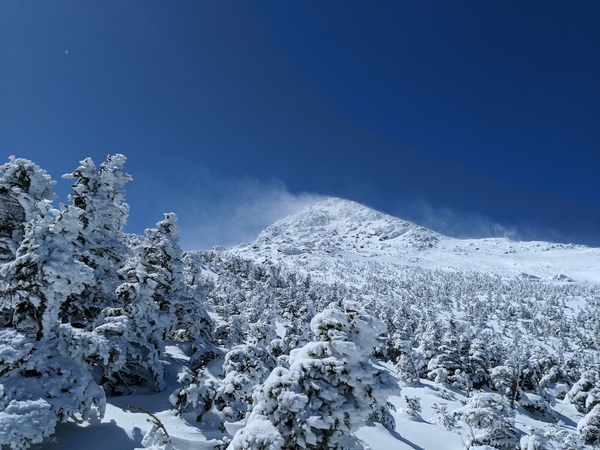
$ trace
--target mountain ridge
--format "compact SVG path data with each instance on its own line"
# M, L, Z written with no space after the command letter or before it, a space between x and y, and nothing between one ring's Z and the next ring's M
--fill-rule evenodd
M292 266L298 260L310 260L335 257L397 265L417 266L430 269L461 270L562 281L574 280L594 282L600 282L600 249L574 244L562 244L540 241L519 242L503 237L475 239L462 239L449 237L402 219L388 215L352 201L338 198L330 198L308 207L298 213L277 221L261 232L253 244L245 244L232 248L229 252L253 259L265 258Z

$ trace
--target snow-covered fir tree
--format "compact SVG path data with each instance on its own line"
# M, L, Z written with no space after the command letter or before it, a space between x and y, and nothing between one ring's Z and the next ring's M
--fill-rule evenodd
M485 393L478 393L469 399L466 405L452 412L452 416L459 424L463 424L466 441L465 444L467 449L473 449L488 446L495 449L515 449L519 442L519 433L515 426L513 417L514 413L505 400L499 394Z
M106 337L111 343L115 357L114 363L106 367L103 383L113 394L129 393L130 386L146 386L161 391L164 387L164 369L160 359L163 353L166 334L172 325L174 318L168 311L163 311L155 299L155 292L157 284L143 258L143 252L138 249L120 272L124 282L116 288L116 294L123 306L116 308L105 308L102 312L104 321L93 330Z
M22 242L26 223L35 219L41 213L45 213L46 207L44 202L55 200L55 195L52 190L55 183L47 173L33 162L23 158L16 158L12 155L8 162L0 166L0 263L12 260L16 254L16 250Z
M289 370L278 366L255 393L254 406L248 420L246 427L237 432L230 446L231 449L255 448L253 429L266 426L272 431L270 445L282 449L301 448L361 448L361 443L351 434L369 419L381 422L390 427L394 426L387 402L388 397L399 392L397 381L379 365L372 355L373 348L377 345L377 338L386 331L383 323L361 311L356 304L333 304L311 320L311 328L317 340L291 352L289 360ZM279 432L274 433L271 425ZM267 426L265 420L272 423Z
M125 185L132 177L124 171L125 156L117 154L107 157L98 170L91 158L84 159L73 173L64 175L66 179L76 179L72 186L73 191L69 197L71 204L61 214L76 217L82 226L74 241L76 246L75 257L93 270L95 283L90 284L81 296L70 298L64 304L61 311L62 320L80 327L90 329L94 327L101 318L100 312L105 308L118 306L115 290L122 281L120 271L126 262L129 250L125 242L123 231L130 207L125 203Z
M592 445L596 445L600 444L600 404L596 404L584 417L577 425L577 429L584 443Z
M153 294L153 298L158 305L161 311L169 314L173 321L166 331L165 337L170 340L193 342L196 349L202 351L207 349L212 338L212 322L197 298L189 295L189 291L185 283L185 266L183 260L183 252L179 244L179 234L180 230L177 224L177 216L173 213L164 213L164 219L156 224L156 228L145 230L146 238L139 247L140 257L150 276L156 284Z
M7 445L14 449L25 448L32 443L41 442L44 437L52 434L57 423L66 421L78 413L85 419L97 413L101 416L104 412L105 394L96 383L84 362L80 359L71 357L71 352L64 344L59 312L61 306L69 296L80 295L93 278L90 268L73 259L73 240L78 231L79 223L67 217L60 216L46 204L46 210L27 224L22 242L17 251L15 260L0 266L4 301L10 301L10 320L0 332L0 445Z

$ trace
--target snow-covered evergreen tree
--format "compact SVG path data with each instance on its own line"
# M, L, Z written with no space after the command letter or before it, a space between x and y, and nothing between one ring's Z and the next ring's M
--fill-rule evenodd
M93 269L95 280L81 296L69 298L64 304L61 313L62 320L82 328L92 329L101 318L102 308L119 306L114 291L122 281L118 272L124 265L129 253L123 231L130 207L125 202L125 191L124 186L132 177L124 171L125 156L117 154L107 158L98 171L91 158L85 158L74 172L62 177L76 180L72 186L73 191L69 198L72 203L61 215L76 217L81 224L80 230L74 241L76 245L75 258Z
M53 434L57 422L66 422L77 415L85 420L95 417L103 417L105 409L105 396L103 391L96 383L87 369L71 359L60 354L56 341L45 338L36 342L28 336L13 330L0 331L0 352L2 376L0 387L0 446L7 446L13 449L27 448L30 444L42 442L43 438Z
M44 336L52 336L59 324L59 309L69 296L78 296L92 280L91 270L83 264L73 260L73 246L72 241L78 230L78 224L66 217L55 220L56 211L52 211L46 202L46 210L28 224L25 230L24 238L17 252L15 260L0 266L0 275L3 279L3 298L10 300L10 317L9 322L16 330L34 335L38 341Z
M408 386L416 386L420 384L419 372L417 362L417 356L413 350L407 345L401 350L396 367L396 372L401 383Z
M514 413L506 402L500 395L491 393L477 393L470 398L466 405L452 412L453 418L465 426L467 449L476 448L480 446L488 446L495 449L515 449L519 444L519 433L515 426L512 416Z
M140 257L150 276L156 284L154 290L153 297L161 310L171 315L173 321L166 333L166 338L179 341L194 342L196 347L207 347L212 338L212 322L197 298L189 296L185 283L185 265L182 259L183 253L179 243L179 234L180 230L177 224L177 216L173 213L164 213L165 218L156 224L156 228L152 228L145 231L147 239L140 247Z
M596 405L600 404L600 375L597 368L584 371L579 379L571 388L566 397L569 402L574 405L579 412L583 414L586 414L592 410Z
M94 331L104 336L111 342L113 358L110 364L104 367L103 384L112 394L119 395L130 393L133 386L146 386L158 391L164 388L164 369L160 359L164 349L165 332L172 320L168 313L161 311L153 296L156 283L149 275L146 268L137 258L132 258L121 272L125 280L116 290L117 297L121 300L123 306L119 308L106 308L102 311L104 320Z
M223 365L223 378L217 387L214 402L215 408L222 413L224 419L233 422L243 419L252 408L253 401L252 396L255 387L262 384L276 365L276 360L268 351L264 345L255 343L251 344L242 344L235 347L226 354Z
M577 429L584 443L591 445L596 445L600 444L600 404L596 404L584 417L577 425Z
M236 449L250 448L253 434L248 431L263 425L266 418L277 429L279 436L271 432L274 441L280 442L283 438L283 448L332 448L345 449L362 447L352 433L369 419L381 422L390 427L394 427L394 422L388 410L387 397L400 391L396 380L372 357L372 350L377 344L377 339L385 330L385 325L378 320L360 311L355 304L333 304L315 316L310 324L317 340L290 352L289 369L277 367L254 395L254 406L248 420L246 427L237 432L229 448Z
M95 412L104 414L104 393L93 379L85 363L77 358L73 359L64 342L59 315L61 304L70 296L78 296L93 279L91 271L87 266L73 259L73 240L79 230L79 223L67 217L56 218L58 211L51 211L47 202L45 210L27 225L22 243L17 251L15 260L0 266L0 275L3 280L3 298L10 298L10 326L0 331L0 445L7 445L15 449L27 447L52 433L57 422L64 422L74 415L81 414L85 419Z
M26 159L11 156L8 162L0 166L0 263L12 260L16 256L16 251L22 241L26 223L33 220L46 209L44 202L54 200L55 196L52 190L55 183L46 172L34 163Z

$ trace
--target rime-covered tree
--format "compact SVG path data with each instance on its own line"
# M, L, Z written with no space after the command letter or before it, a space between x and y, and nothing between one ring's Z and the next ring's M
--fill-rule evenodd
M396 362L396 372L400 382L406 385L420 385L418 358L417 354L413 349L414 340L404 330L400 329L387 339L387 356L391 362Z
M252 395L256 386L262 384L276 365L276 360L263 345L249 344L241 344L230 350L225 356L223 367L223 378L218 385L213 403L217 411L221 412L225 420L233 422L243 419L252 408Z
M22 241L26 223L35 219L40 213L44 213L46 208L43 202L55 200L55 196L52 190L55 183L46 172L34 163L26 159L11 156L8 162L0 166L0 263L14 259L17 249Z
M123 306L116 308L106 308L102 310L103 322L93 331L106 337L112 344L113 363L105 367L102 384L114 395L129 394L133 386L146 386L158 391L164 388L164 370L160 358L164 350L165 333L172 321L169 314L161 310L154 298L156 283L148 273L146 268L137 257L133 257L121 271L124 281L116 290L116 294Z
M270 433L273 442L283 442L280 448L360 448L362 444L351 434L369 419L381 422L390 427L395 426L386 402L388 397L399 392L399 385L371 354L378 337L385 332L385 324L362 312L353 304L344 305L334 303L314 317L310 325L317 340L291 352L288 369L277 366L254 395L254 405L246 426L237 432L230 445L230 449L261 448L252 445L254 436L251 430L264 425L267 419L279 433Z
M186 297L183 270L183 263L181 259L182 252L179 246L179 228L177 224L177 216L173 213L166 213L163 220L157 223L155 228L150 228L145 230L146 239L137 247L136 252L139 256L140 261L144 266L150 279L155 283L152 296L160 310L170 315L174 320L177 316L178 325L183 327L186 320L185 311L179 303ZM164 336L171 337L175 332L175 323L171 323ZM182 329L178 332L183 336L190 334Z
M590 445L596 445L600 444L600 404L596 404L584 417L578 424L577 429L584 443Z
M65 328L71 329L70 325L60 325L59 314L61 304L70 296L80 295L84 288L93 278L90 268L73 259L73 240L78 231L79 223L66 217L55 219L56 211L51 211L46 203L48 209L29 222L25 230L23 240L17 251L15 260L0 267L0 275L3 280L4 298L10 299L11 314L8 326L0 331L0 445L15 448L24 448L53 433L56 423L66 421L75 414L81 414L85 419L96 411L102 416L104 410L104 392L98 387L83 360L71 357L73 349L69 349L64 340Z
M12 262L15 258L17 251L23 240L26 224L36 219L40 214L45 215L49 208L49 202L56 198L51 189L55 183L45 171L29 160L11 156L9 162L0 167L0 264ZM11 298L5 295L9 289L5 284L4 280L0 279L0 326L10 324L14 312Z
M13 449L27 448L30 444L42 442L43 438L53 434L57 422L65 422L77 416L85 420L103 415L105 410L105 395L86 368L70 358L61 355L57 350L56 343L45 339L35 341L25 334L12 330L1 330L0 335L0 368L2 375L0 394L0 446L7 446Z
M580 378L572 387L569 391L566 396L567 401L575 406L575 407L580 413L585 414L589 413L596 405L600 404L600 374L597 368L584 371Z
M428 371L427 377L437 382L444 383L453 381L452 376L456 370L460 370L462 366L457 330L453 319L447 324L445 332L437 349L437 355L430 360L427 367Z
M466 441L465 445L467 449L487 446L497 449L512 449L517 448L519 441L519 434L512 417L513 411L500 395L491 393L477 393L472 396L464 406L453 411L451 416L457 421L465 425L466 435Z
M47 203L47 210L30 222L25 229L24 238L18 250L14 261L0 266L0 274L3 279L3 297L10 300L10 314L9 322L16 330L33 335L38 341L44 336L52 336L59 324L59 309L69 296L78 296L92 280L91 270L83 264L73 260L73 248L72 239L77 234L78 224L66 217L55 220L56 211L51 211Z
M182 259L183 253L179 243L179 234L180 230L177 224L177 216L173 213L164 213L164 219L156 224L156 228L152 228L145 231L146 237L139 249L141 259L150 277L156 284L154 290L153 297L161 310L172 315L173 321L166 333L166 338L181 341L193 342L197 348L206 347L212 336L212 322L197 298L192 297L188 294L185 282L185 265Z
M64 175L63 178L76 179L72 186L73 191L69 198L72 204L61 214L76 217L81 224L81 228L75 241L76 245L75 258L93 269L95 280L79 298L71 297L63 306L61 313L62 320L80 327L89 329L95 325L103 308L116 306L115 290L122 281L118 271L124 266L128 253L123 231L130 207L125 203L125 191L124 186L132 177L124 171L125 156L117 154L108 157L98 171L91 158L84 159L73 173Z
M222 377L217 380L213 380L207 385L206 380L213 377L207 371L206 366L207 360L197 367L197 376L191 373L182 373L180 379L181 387L176 390L171 397L172 404L181 412L193 410L199 419L210 410L216 413L221 419L222 423L226 421L234 422L243 419L252 408L252 395L256 386L261 384L277 364L276 358L271 351L269 344L275 334L273 326L268 324L256 324L249 332L248 343L234 346L230 351L225 354L222 369ZM215 351L213 358L218 357Z

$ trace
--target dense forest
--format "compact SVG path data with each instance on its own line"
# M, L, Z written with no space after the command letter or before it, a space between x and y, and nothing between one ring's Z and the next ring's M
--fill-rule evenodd
M394 433L402 433L391 397L401 397L403 389L435 384L439 397L434 418L438 426L462 436L465 449L578 449L600 444L600 285L563 278L546 280L528 276L511 277L479 271L443 270L325 254L303 259L291 251L277 259L256 251L265 241L235 249L182 252L176 214L168 213L141 237L123 232L129 209L125 201L125 184L132 178L124 171L124 155L109 156L98 169L89 157L67 177L73 181L69 204L54 208L53 179L29 159L14 158L0 167L0 445L19 450L44 442L60 422L97 420L105 414L107 398L165 390L166 346L178 345L190 359L179 371L177 389L169 394L172 413L200 427L209 417L221 434L217 449L357 449L366 447L356 433L365 423L377 423ZM142 441L146 448L173 449L168 431L157 419ZM406 417L418 418L421 412L420 397L405 397ZM578 415L562 414L560 405L572 406ZM421 247L430 243L412 233L412 242ZM460 407L450 408L447 400L464 397ZM545 426L528 427L523 416ZM398 238L388 234L379 240Z

